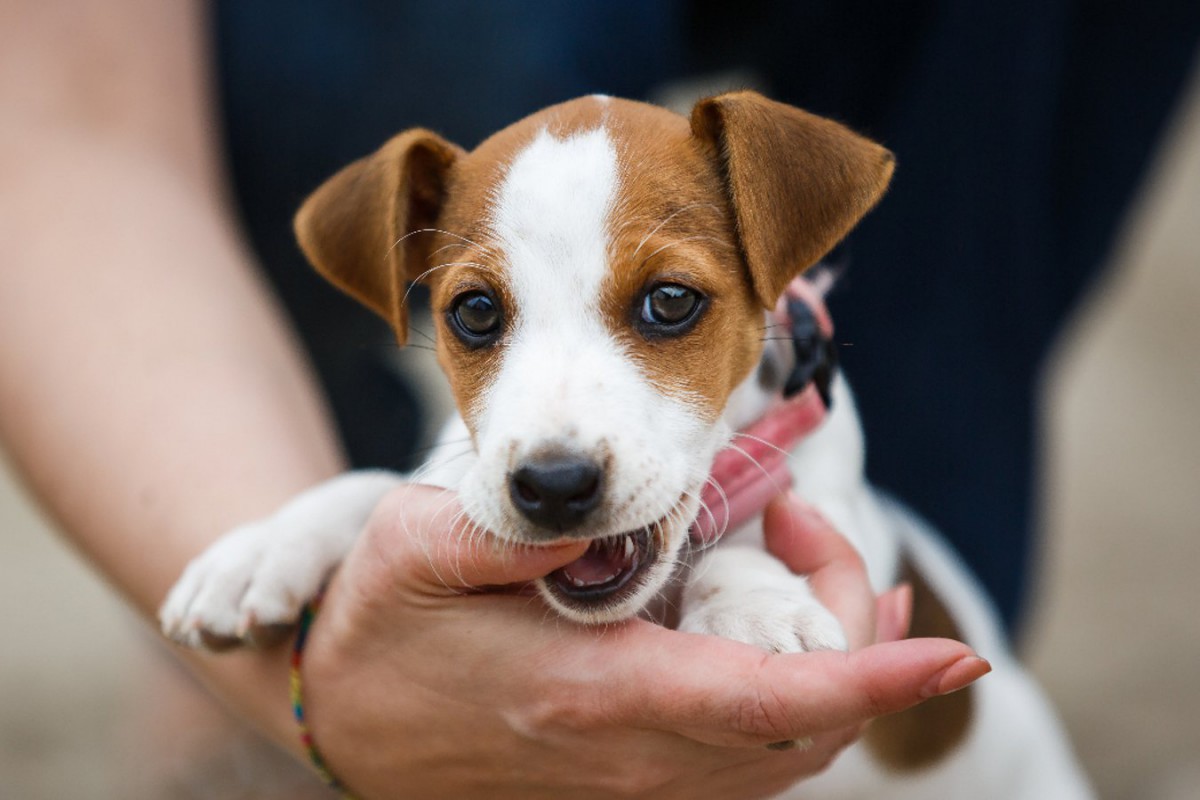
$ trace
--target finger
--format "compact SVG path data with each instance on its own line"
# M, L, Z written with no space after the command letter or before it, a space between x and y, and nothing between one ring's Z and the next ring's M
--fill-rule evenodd
M384 554L384 561L397 570L398 576L408 585L438 594L458 594L465 590L522 583L542 577L583 555L588 542L569 541L538 546L505 541L475 523L465 515L454 492L427 486L411 484L400 487L385 498L368 526L370 544Z
M898 712L931 697L961 688L990 671L990 665L964 644L946 639L914 639L875 645L850 653L828 651L767 656L755 648L711 637L652 631L643 626L630 639L641 640L629 645L654 656L616 665L607 685L612 686L610 713L637 725L676 732L705 743L728 746L758 746L855 726L882 715ZM669 673L663 669L664 662L673 665Z
M795 573L806 575L815 594L843 625L852 650L873 642L876 630L875 615L876 600L862 558L852 544L835 529L817 510L789 492L776 498L767 506L764 516L764 534L768 549Z
M876 616L876 642L896 641L907 637L911 625L912 605L912 588L910 584L903 583L884 593L878 598Z

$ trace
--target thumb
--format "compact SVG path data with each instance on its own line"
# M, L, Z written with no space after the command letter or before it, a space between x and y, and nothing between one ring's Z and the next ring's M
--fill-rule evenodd
M456 492L420 484L406 484L393 491L382 501L368 524L367 533L370 543L382 556L381 560L397 572L395 579L414 588L436 594L460 594L466 590L525 583L540 578L582 556L588 547L588 542L567 540L544 545L531 545L502 539L470 519L461 506Z

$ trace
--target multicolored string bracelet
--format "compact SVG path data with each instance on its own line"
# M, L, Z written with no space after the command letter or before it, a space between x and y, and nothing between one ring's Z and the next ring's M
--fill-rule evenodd
M301 668L305 646L312 623L320 607L324 595L319 595L305 606L300 619L290 662L290 695L294 716L300 731L300 740L311 763L322 780L333 789L341 793L343 800L357 800L350 792L331 772L316 745L306 720L301 673Z

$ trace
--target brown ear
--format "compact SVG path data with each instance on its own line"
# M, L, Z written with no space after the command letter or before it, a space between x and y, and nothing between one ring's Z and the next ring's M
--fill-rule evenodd
M350 164L325 182L302 204L293 224L300 246L311 263L325 278L392 323L401 345L407 339L407 317L404 301L407 281L416 279L424 270L431 237L423 234L409 235L435 225L446 194L447 172L462 151L428 130L414 129L397 135L372 155Z
M718 163L735 216L742 248L756 292L764 305L771 308L791 280L825 255L883 195L894 169L894 158L888 150L858 135L838 123L768 99L749 90L703 99L694 106L690 119L693 134Z

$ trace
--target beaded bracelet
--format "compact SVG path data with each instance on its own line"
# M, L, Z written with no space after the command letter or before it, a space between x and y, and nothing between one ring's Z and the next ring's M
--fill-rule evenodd
M334 776L317 748L307 722L304 708L301 669L304 650L310 628L321 605L322 595L319 595L304 607L299 623L290 663L290 695L294 717L299 727L301 743L311 763L320 777L328 786L341 793L343 800L356 800L347 788Z

